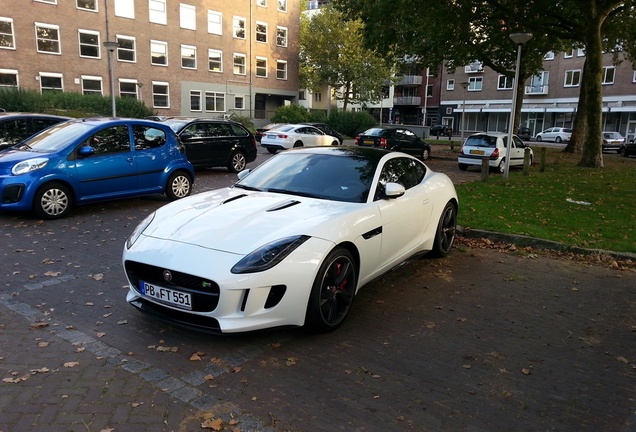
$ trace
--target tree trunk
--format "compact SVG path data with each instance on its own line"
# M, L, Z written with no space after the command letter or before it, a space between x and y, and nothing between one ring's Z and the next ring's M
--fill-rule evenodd
M587 59L586 57L581 78L581 84L579 98L576 115L573 126L573 131L571 139L563 151L563 152L581 155L584 140L587 134L588 127L587 123L586 84L586 71L588 67Z

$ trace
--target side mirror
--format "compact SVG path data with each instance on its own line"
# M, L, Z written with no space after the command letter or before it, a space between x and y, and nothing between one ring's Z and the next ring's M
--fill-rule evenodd
M385 189L384 194L386 198L394 199L395 198L401 197L405 193L405 189L403 185L396 183L395 183L390 182L385 185Z
M86 157L93 155L95 152L94 148L90 146L84 146L79 149L78 154L79 156Z
M182 140L187 140L192 138L192 134L187 132L183 133L179 136Z
M251 171L251 169L246 169L242 171L241 171L237 174L238 180L240 180L246 177Z

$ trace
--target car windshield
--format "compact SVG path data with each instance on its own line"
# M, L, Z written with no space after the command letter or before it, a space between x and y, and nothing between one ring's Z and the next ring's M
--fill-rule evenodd
M52 153L60 150L64 148L70 143L74 141L93 128L93 126L87 123L71 121L58 124L51 127L27 140L23 141L18 149L44 153Z
M475 135L467 138L464 145L466 146L479 147L495 147L496 145L497 138L493 136L483 135Z
M608 139L621 139L622 137L622 135L620 133L616 132L604 132L603 134L603 138Z
M321 154L290 151L278 154L237 182L234 187L250 190L255 190L354 203L366 202L375 170L378 162L377 158L367 158L358 153L352 153L344 148L337 153Z

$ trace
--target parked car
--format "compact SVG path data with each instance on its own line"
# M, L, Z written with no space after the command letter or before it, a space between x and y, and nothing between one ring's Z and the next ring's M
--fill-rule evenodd
M339 145L338 138L325 133L316 127L304 124L286 124L267 131L261 139L261 146L265 148L271 153L275 153L278 151L298 147L304 147Z
M403 127L375 127L369 129L358 135L355 139L355 145L362 146L383 148L392 151L399 151L416 156L423 160L427 160L430 157L431 149L430 145L424 141L411 130Z
M185 149L168 125L145 120L127 119L95 118L72 120L55 125L11 148L0 153L0 210L34 211L37 216L44 219L54 219L66 216L73 205L119 198L162 193L172 200L182 198L190 194L194 178L194 170L185 153Z
M239 123L230 120L203 118L167 117L160 120L171 128L178 135L185 147L187 156L194 167L226 167L231 172L239 172L245 169L248 163L253 162L257 156L257 150L256 141L252 133Z
M626 139L619 132L604 131L602 134L602 152L609 151L615 151L620 153L621 147L626 143Z
M530 128L524 126L520 126L518 130L517 136L522 140L531 140L532 136L532 134ZM503 130L504 133L508 133L508 129L507 128Z
M560 127L553 127L545 130L537 134L535 138L537 142L546 141L553 141L559 143L570 141L572 133L572 129Z
M628 142L622 144L620 149L619 152L623 157L627 157L636 155L636 143L633 139Z
M261 128L256 128L255 138L258 143L260 143L263 135L266 132L277 127L285 125L287 123L271 123L266 125Z
M0 112L0 150L5 149L17 144L38 132L51 126L71 119L71 117L33 113L14 113Z
M338 146L293 149L276 155L252 171L239 173L239 181L230 187L198 194L160 208L146 218L133 232L124 247L122 260L129 287L127 301L140 310L176 324L201 330L229 333L284 326L304 326L318 332L334 330L346 319L356 294L361 287L407 260L428 252L441 258L450 252L455 238L458 201L452 181L445 174L434 172L413 156L369 148Z
M437 124L432 126L431 126L429 131L430 135L439 137L440 136L451 136L453 132L453 130L451 126L444 124Z
M308 122L310 123L304 123L313 126L319 129L325 133L325 134L336 137L338 140L340 145L342 145L344 140L344 136L339 132L334 129L326 123L312 122Z
M505 160L507 156L507 150L506 145L508 138L508 133L503 133L494 132L492 133L480 133L469 136L465 141L458 157L458 166L460 170L465 170L470 166L481 166L483 158L488 158L489 167L501 173L505 171ZM534 155L531 149L516 135L512 135L511 152L510 157L509 166L523 166L525 148L529 148L530 154L530 163L532 163Z

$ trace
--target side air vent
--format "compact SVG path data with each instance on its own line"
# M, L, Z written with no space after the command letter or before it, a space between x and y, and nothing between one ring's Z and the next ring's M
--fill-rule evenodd
M285 202L278 205L267 210L269 212L273 211L277 211L294 206L295 205L300 204L300 201L295 200L292 200Z

